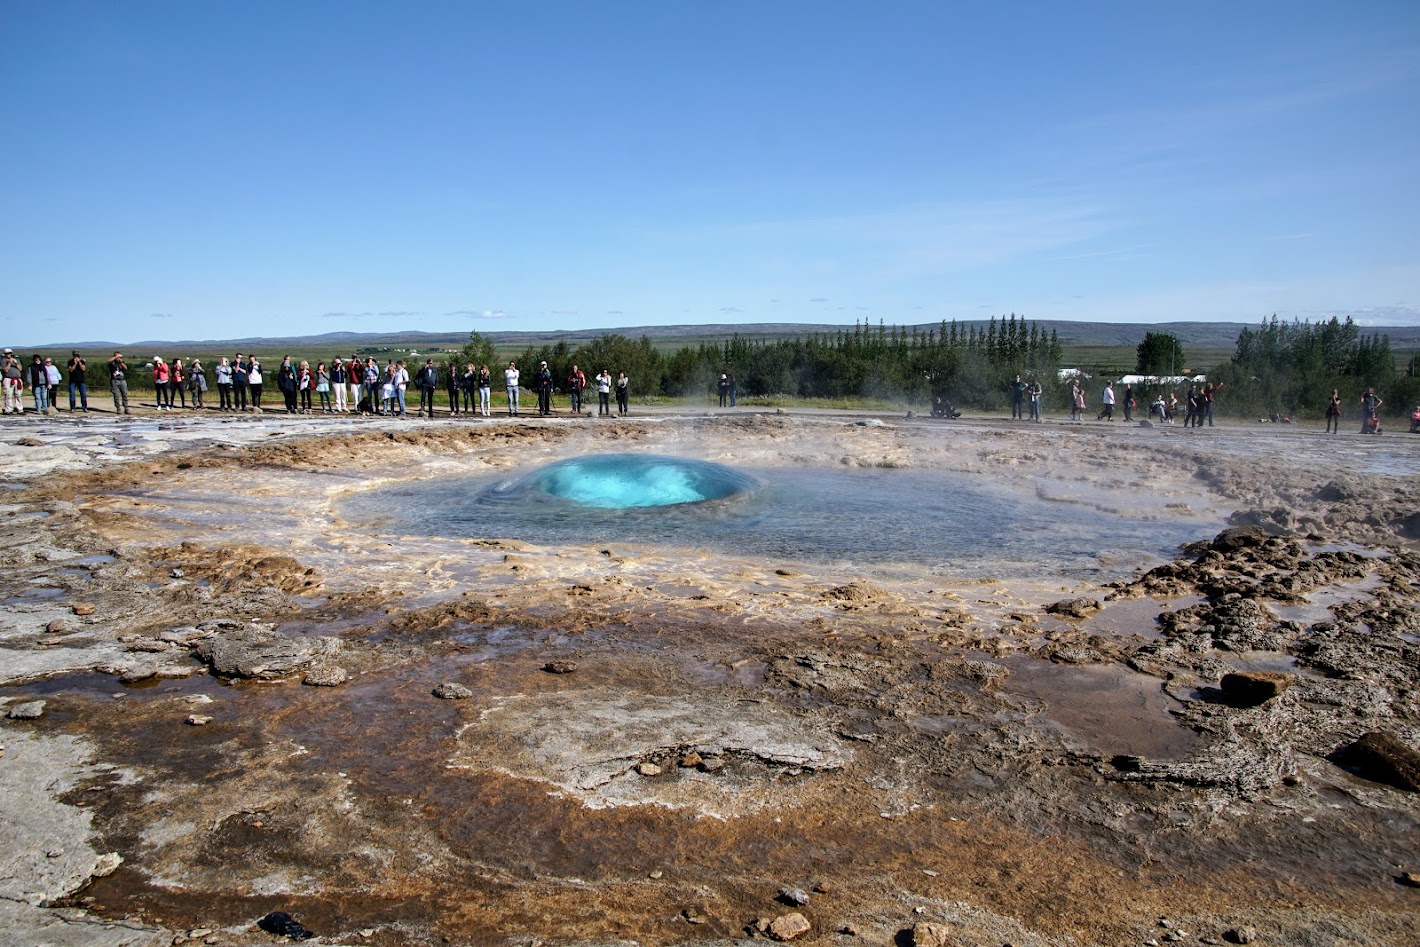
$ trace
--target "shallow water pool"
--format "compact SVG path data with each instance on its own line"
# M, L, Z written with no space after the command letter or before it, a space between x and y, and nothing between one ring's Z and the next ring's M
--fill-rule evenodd
M566 468L556 465L510 475L450 477L406 483L354 494L339 507L342 517L367 527L405 535L514 539L545 545L596 547L618 542L716 552L771 561L914 563L955 574L998 575L1036 569L1059 574L1128 573L1142 561L1170 557L1180 543L1210 536L1220 526L1195 519L1165 519L1106 515L1083 505L1052 502L969 475L924 470L762 467L734 471L743 486L717 500L626 508L591 505L549 490L546 471Z

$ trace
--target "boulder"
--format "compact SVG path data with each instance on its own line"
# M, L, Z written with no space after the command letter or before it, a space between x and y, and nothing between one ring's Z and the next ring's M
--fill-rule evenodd
M198 642L194 652L212 668L213 672L223 677L238 678L274 679L288 676L309 667L317 658L326 656L336 650L339 642L326 638L297 638L284 635L260 626L252 625L223 632Z
M1046 606L1045 611L1049 614L1075 619L1084 619L1097 611L1103 606L1097 601L1090 598L1077 598L1059 601Z
M946 925L929 922L917 922L911 930L913 947L956 947L959 943Z
M1220 687L1225 701L1235 707L1253 707L1258 706L1280 695L1296 681L1296 675L1285 672L1253 671L1242 671L1225 674L1221 679Z
M1420 791L1420 754L1393 734L1382 731L1373 731L1365 734L1337 754L1339 761L1362 777L1410 791Z
M1242 525L1223 530L1213 540L1211 544L1212 548L1221 552L1228 552L1262 545L1270 538L1270 534L1260 526L1254 525Z
M46 704L45 700L36 700L15 705L8 710L7 717L16 720L28 720L39 719L43 715Z
M471 698L473 694L471 690L461 684L450 682L445 682L434 688L432 693L436 698L451 700L459 700Z
M765 933L772 939L776 941L789 941L809 932L813 926L802 913L794 912L773 919L769 924Z

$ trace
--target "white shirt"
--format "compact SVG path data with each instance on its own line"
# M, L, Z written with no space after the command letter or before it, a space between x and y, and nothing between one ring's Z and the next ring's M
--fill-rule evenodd
M511 388L519 387L520 372L515 368L511 368L505 369L505 386Z
M1112 386L1107 386L1103 392L1103 403L1107 405L1113 405L1116 403L1115 394Z
M611 376L605 372L596 376L599 393L609 393L611 384Z

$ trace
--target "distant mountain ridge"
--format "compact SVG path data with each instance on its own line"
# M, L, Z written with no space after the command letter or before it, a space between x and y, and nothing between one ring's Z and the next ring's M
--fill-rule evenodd
M178 349L236 352L248 348L322 349L370 346L461 346L470 332L430 332L403 330L388 332L339 331L307 336L212 339L145 340L120 343L98 340L56 343L25 348L43 351L80 349L92 352L138 350L162 354ZM710 337L767 337L779 338L852 331L852 325L784 323L647 326L541 331L478 331L503 349L563 340L576 343L611 333L637 338L643 335L662 342L685 338L688 344ZM1183 345L1215 349L1232 348L1243 328L1256 328L1259 323L1185 322L1147 324L1029 320L1046 332L1054 330L1063 346L1133 346L1141 342L1148 331L1162 331L1176 336ZM1388 335L1393 349L1420 347L1420 326L1361 326L1362 333ZM986 328L990 320L956 320L959 330ZM941 321L898 326L923 332L940 328Z

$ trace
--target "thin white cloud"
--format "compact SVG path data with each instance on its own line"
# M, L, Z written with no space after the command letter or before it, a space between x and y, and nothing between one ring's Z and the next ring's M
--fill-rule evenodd
M169 313L156 313L150 313L150 318L161 319L168 319L173 318L173 314Z

